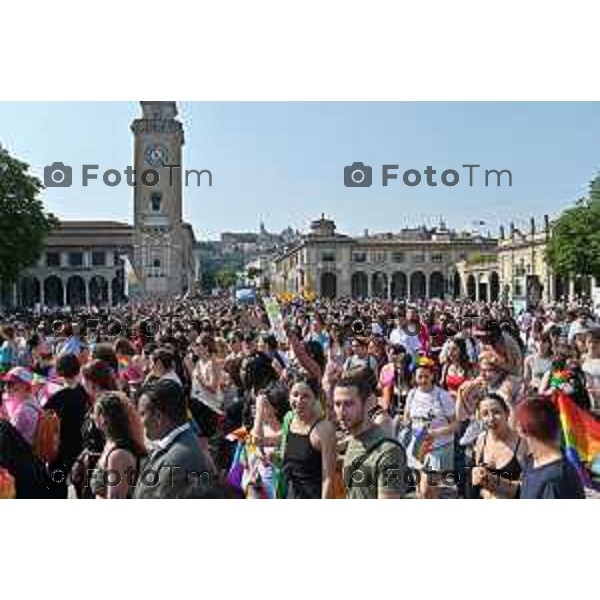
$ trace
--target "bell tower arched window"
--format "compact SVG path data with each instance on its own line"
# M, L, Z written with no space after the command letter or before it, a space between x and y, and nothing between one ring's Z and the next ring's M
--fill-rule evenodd
M162 194L159 192L153 192L151 195L150 200L151 208L152 212L161 212L162 208Z

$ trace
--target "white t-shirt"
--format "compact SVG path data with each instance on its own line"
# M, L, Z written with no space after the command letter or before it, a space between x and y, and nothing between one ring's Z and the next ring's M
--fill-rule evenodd
M455 407L454 402L449 392L441 388L434 386L431 391L425 392L417 388L410 391L407 398L407 405L409 418L413 424L420 428L426 422L431 429L446 426L455 416ZM433 444L434 449L448 444L452 442L453 438L452 434L436 437Z
M547 357L538 356L537 354L533 354L525 359L531 370L531 383L532 387L539 389L545 374L549 371L552 366L552 359Z
M401 328L395 328L390 333L389 340L392 345L403 345L411 356L415 356L421 349L421 344L418 335L409 335Z
M600 411L600 358L587 358L582 365L582 369L585 375L587 388L590 394L591 403L593 411Z

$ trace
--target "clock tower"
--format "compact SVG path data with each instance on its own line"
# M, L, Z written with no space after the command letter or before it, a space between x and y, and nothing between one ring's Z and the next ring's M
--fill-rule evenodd
M134 167L136 184L134 188L134 247L133 266L141 287L142 294L146 296L164 296L182 294L191 287L187 267L189 250L186 246L186 239L190 236L182 216L182 149L184 142L183 126L177 119L177 107L174 101L141 101L142 117L133 121L131 128L134 135Z

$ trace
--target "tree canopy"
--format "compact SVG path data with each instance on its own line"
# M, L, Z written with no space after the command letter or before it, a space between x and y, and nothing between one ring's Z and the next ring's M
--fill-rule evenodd
M220 288L227 289L235 285L237 282L238 277L236 272L232 270L225 268L216 273L215 277L215 281Z
M546 259L557 275L570 276L591 276L600 277L600 176L592 183L589 197L579 199L573 208L566 209L553 224L551 237L546 247Z
M16 281L21 271L36 263L41 253L45 237L54 228L58 226L59 222L54 215L44 210L43 204L38 196L43 187L41 181L30 174L28 165L10 156L8 152L0 147L0 281L7 283Z

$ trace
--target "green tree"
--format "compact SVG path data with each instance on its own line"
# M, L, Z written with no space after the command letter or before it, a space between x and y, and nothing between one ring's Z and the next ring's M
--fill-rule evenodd
M29 165L10 156L8 152L0 147L0 282L9 283L16 281L22 270L34 264L40 256L45 238L50 231L59 225L58 218L44 210L43 203L38 197L43 185L37 178L29 174Z
M586 277L591 276L600 277L600 177L591 184L589 197L580 199L576 202L575 206L564 211L552 226L552 235L547 245L546 252L546 259L557 275Z
M215 281L219 287L226 289L231 287L236 284L238 278L236 272L232 270L228 269L222 269L216 273L215 277Z

